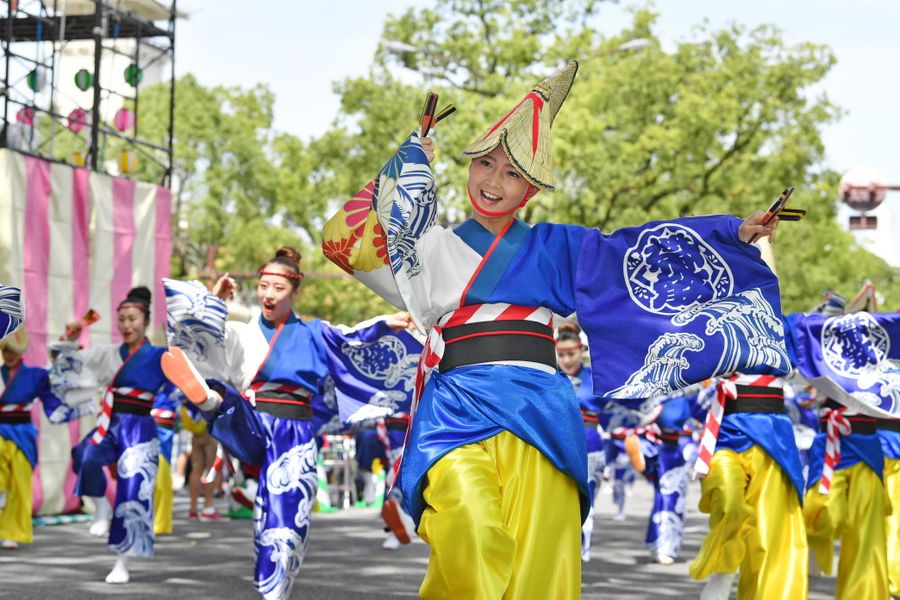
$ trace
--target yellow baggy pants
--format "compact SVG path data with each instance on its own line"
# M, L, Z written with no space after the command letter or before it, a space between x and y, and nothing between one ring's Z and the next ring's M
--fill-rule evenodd
M579 492L575 480L557 469L535 448L506 431L484 441L456 448L443 457L428 471L423 496L427 505L417 533L431 546L429 565L419 594L426 599L518 599L522 598L559 599L579 598L581 579L580 541L581 525Z
M773 459L758 445L740 453L725 449L714 452L708 475L702 481L702 494L699 506L701 511L709 514L710 530L690 568L690 576L701 581L714 573L740 573L737 597L741 600L793 600L808 597L808 550L799 496L789 477Z
M841 547L836 586L836 599L841 600L888 600L887 550L885 529L886 517L890 509L882 480L865 463L861 462L848 468L835 470L829 494L820 494L817 484L807 491L804 512L810 546L820 569L826 574L831 574L835 541L840 540Z
M0 511L0 539L10 540L21 543L32 543L32 468L28 459L15 443L0 437L0 492L6 492L6 504Z
M154 514L154 535L171 534L173 530L173 498L174 494L170 463L166 457L160 454L159 459L159 464L154 492L155 513Z

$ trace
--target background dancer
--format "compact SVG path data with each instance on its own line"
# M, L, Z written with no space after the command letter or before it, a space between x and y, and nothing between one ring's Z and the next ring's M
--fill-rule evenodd
M397 467L402 459L405 437L409 427L410 420L408 412L398 412L376 423L375 428L379 441L384 447L387 458L385 465L387 476L385 484L385 496L381 514L388 534L382 546L386 550L395 550L401 545L409 544L415 534L415 524L403 505L403 498L399 487L394 485Z
M25 365L21 358L28 348L28 336L22 327L1 340L0 385L0 549L17 549L19 543L32 543L32 473L38 459L37 431L32 422L31 411L34 401L40 401L44 412L51 423L63 423L91 413L94 408L91 402L72 407L64 403L52 392L47 369Z
M841 315L842 297L832 295L828 314L789 315L794 360L801 374L817 386L821 386L823 370L810 368L817 363L846 377L841 383L832 380L830 388L820 388L820 397L827 395L819 411L820 429L810 450L806 497L803 510L812 558L811 571L831 573L834 560L834 543L840 541L841 550L838 564L836 598L867 598L887 600L889 583L887 559L886 518L890 510L890 503L883 481L884 458L877 428L877 418L855 409L859 405L864 411L876 408L881 401L882 385L878 380L880 372L893 377L897 369L886 360L887 356L876 344L900 335L899 315L859 312ZM873 381L874 393L848 387L847 376L859 372L869 374ZM850 392L866 399L862 404Z
M808 556L801 504L804 487L803 473L790 419L785 415L782 379L769 375L738 375L715 384L694 470L704 475L699 510L709 515L710 530L690 568L690 574L695 580L710 578L701 595L702 600L728 599L733 581L739 573L738 597L763 600L804 598L807 593Z
M637 477L637 472L632 460L633 451L629 452L630 447L639 449L640 442L634 432L640 421L638 408L642 404L641 400L604 401L599 416L599 422L604 431L605 476L611 481L612 498L616 511L612 520L619 521L626 521L625 506L626 500Z
M645 424L641 438L641 447L644 453L646 467L643 474L653 484L655 493L645 540L654 561L664 565L672 565L680 552L684 530L685 509L691 468L696 458L697 446L693 436L694 425L706 415L699 402L701 388L695 387L660 399L661 409L652 423Z
M160 367L160 358L166 349L150 345L145 335L150 322L151 293L145 286L132 289L117 308L117 327L123 341L120 345L95 346L81 351L71 347L62 350L56 361L81 364L81 389L106 387L96 428L73 450L73 468L78 473L75 495L91 497L96 507L94 535L103 535L103 529L108 529L108 547L117 554L116 564L106 578L107 583L125 583L129 582L128 561L130 557L152 557L154 544L154 511L153 498L159 461L159 445L156 426L151 412L157 393L172 391ZM117 463L116 502L112 508L105 496L107 481L101 467ZM75 321L65 326L70 343L79 338L83 324Z
M167 372L192 401L207 414L210 434L239 460L261 467L256 499L254 541L257 558L254 579L258 591L266 600L288 598L309 544L309 520L317 490L316 457L317 450L312 427L311 396L319 390L329 370L329 351L339 355L351 342L371 342L397 328L405 328L409 323L405 313L364 324L354 330L337 328L318 320L300 321L293 312L293 303L299 296L302 273L299 266L300 256L294 249L285 247L259 269L257 296L262 313L257 321L245 324L229 322L227 329L212 328L214 335L207 354L207 346L189 343L197 319L189 311L193 307L213 305L204 289L177 282L168 282L170 325L175 326L174 338L182 341L199 368L218 377L209 381L210 389L178 347L167 355ZM232 297L235 283L226 275L217 282L213 292L220 300ZM220 302L220 323L224 325L224 303Z
M583 418L587 451L587 469L590 509L587 517L582 525L581 544L581 557L584 562L589 562L594 521L594 504L596 500L596 494L601 484L606 463L604 448L604 441L601 436L599 420L600 402L592 393L592 377L591 368L584 363L584 346L580 336L581 329L575 323L565 322L558 327L556 335L556 352L560 370L568 376L573 385Z
M836 599L865 598L888 600L888 580L886 520L891 508L883 481L884 459L875 418L855 414L833 400L827 399L820 410L821 428L810 451L809 479L804 512L810 548L818 570L828 575L832 573L835 542L841 542L837 574ZM839 460L834 464L829 484L823 484L828 430L836 428L828 421L841 423Z
M203 521L219 521L223 518L218 512L213 501L213 482L203 480L211 470L216 459L219 443L208 431L207 423L196 405L191 405L185 408L183 415L187 417L184 422L186 427L191 433L190 464L191 468L188 480L189 496L190 500L188 518ZM198 511L198 504L201 494L203 498L203 508Z

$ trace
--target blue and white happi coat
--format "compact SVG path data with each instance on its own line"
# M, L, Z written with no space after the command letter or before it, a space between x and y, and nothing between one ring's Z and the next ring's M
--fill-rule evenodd
M382 319L352 329L335 327L319 320L301 321L292 314L280 327L260 317L249 323L228 322L223 330L218 319L201 320L189 306L202 307L199 317L215 302L211 299L195 298L188 304L177 292L201 296L208 292L189 289L185 283L167 281L167 296L173 340L185 340L185 349L200 372L209 377L208 384L221 394L224 402L216 413L206 415L211 433L233 456L246 463L260 466L260 477L254 513L255 587L266 600L288 599L309 545L310 516L318 488L314 421L283 418L257 410L252 402L254 385L273 384L293 386L320 398L320 409L327 406L325 385L329 374L335 389L343 371L335 358L360 347L377 343L379 339L392 333ZM320 428L332 419L327 409L317 424ZM368 388L360 392L372 396L375 392ZM191 329L190 333L178 332L179 328Z
M430 332L429 349L443 346L436 325L456 310L482 305L486 313L499 305L541 308L561 316L576 313L590 344L594 395L612 399L646 398L732 371L784 374L787 370L777 278L761 259L759 250L738 240L739 219L725 216L693 217L623 229L610 234L583 227L542 223L532 227L516 219L499 239L472 219L452 230L438 225L434 178L416 133L412 134L374 179L326 225L326 253L334 261L392 304L410 311L419 327ZM539 363L486 363L430 373L419 397L400 474L400 485L411 513L417 522L424 508L422 493L428 469L452 449L508 431L540 450L556 468L571 476L580 488L584 518L589 507L584 426L572 386L564 375ZM388 250L383 263L361 259L377 255L377 251Z
M146 340L130 355L125 344L93 347L79 351L64 343L56 346L58 353L51 371L51 381L62 398L80 398L85 393L96 393L98 387L110 387L116 390L128 390L148 397L146 415L117 411L114 403L110 422L102 439L96 444L91 443L94 432L89 433L73 451L73 468L78 475L75 495L95 497L105 496L107 481L102 467L116 462L116 494L108 541L109 549L123 556L149 557L153 555L154 490L159 459L159 445L156 425L149 408L158 392L170 393L173 389L162 372L159 359L166 349L153 346Z

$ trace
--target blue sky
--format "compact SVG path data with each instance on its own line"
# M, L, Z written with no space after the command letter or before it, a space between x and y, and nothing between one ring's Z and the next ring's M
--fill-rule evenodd
M429 0L334 0L326 3L289 0L250 3L245 0L181 0L178 7L191 15L179 24L177 43L177 72L195 74L203 84L250 85L264 81L277 96L276 128L306 138L325 132L338 111L338 98L333 92L331 82L366 73L378 42L385 16L414 5L427 6ZM900 58L900 0L753 0L738 2L706 0L659 0L655 7L661 14L657 32L667 46L688 35L692 27L707 19L715 27L734 21L750 25L774 23L793 40L823 43L830 46L839 61L822 86L831 99L848 111L842 120L824 130L828 166L841 172L855 165L869 165L881 171L890 183L900 183L900 162L894 149L900 140L900 80L895 73ZM624 3L601 5L601 30L612 35L630 22Z

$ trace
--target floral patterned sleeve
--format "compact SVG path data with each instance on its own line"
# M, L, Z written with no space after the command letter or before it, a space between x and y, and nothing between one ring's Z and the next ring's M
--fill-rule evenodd
M378 175L342 206L326 225L323 234L323 252L327 258L394 305L415 312L416 301L408 280L422 272L422 265L418 244L424 233L435 223L436 205L433 174L420 144L418 134L414 132L382 168Z

